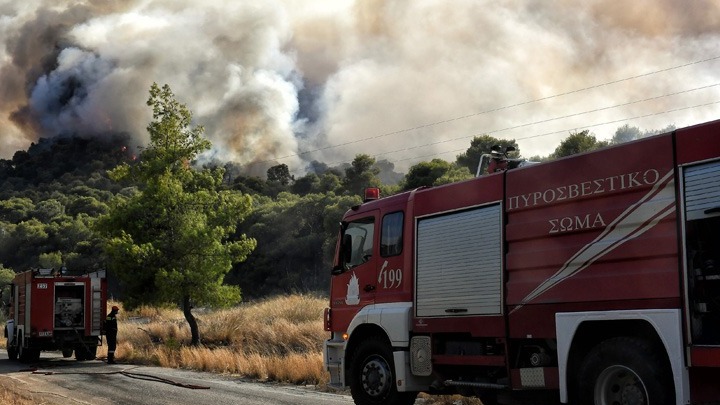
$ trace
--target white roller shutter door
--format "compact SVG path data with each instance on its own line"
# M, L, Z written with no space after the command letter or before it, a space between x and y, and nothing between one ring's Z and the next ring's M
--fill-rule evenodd
M499 315L502 311L501 209L499 204L492 205L438 216L419 219L417 227L416 296L416 309L418 317L478 315Z

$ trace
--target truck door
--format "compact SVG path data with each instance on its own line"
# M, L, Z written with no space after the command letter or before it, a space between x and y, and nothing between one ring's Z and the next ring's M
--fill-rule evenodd
M408 275L412 270L405 262L403 252L404 242L403 233L405 224L404 220L405 216L403 210L390 210L390 213L383 213L381 220L379 255L377 263L377 275L376 284L377 290L376 303L382 303L408 301L411 299L411 279Z
M377 268L378 256L376 239L378 231L378 211L371 211L347 218L342 225L342 229L338 243L338 253L332 279L331 298L333 314L333 329L345 331L356 313L362 308L375 302L375 294L377 286Z

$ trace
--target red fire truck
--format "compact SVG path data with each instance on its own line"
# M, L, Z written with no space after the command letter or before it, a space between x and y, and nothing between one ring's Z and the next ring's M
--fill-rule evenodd
M5 330L8 357L12 360L19 359L24 362L33 362L39 359L41 351L61 350L65 357L70 357L74 351L77 360L90 360L95 358L97 347L100 343L102 325L106 310L107 285L104 271L78 276L65 275L53 269L38 269L16 274L12 284L10 315Z
M493 173L464 182L416 190L380 199L371 192L364 203L347 211L342 220L332 276L330 306L325 313L325 327L331 334L324 347L324 361L334 387L349 386L356 404L412 404L418 392L475 394L485 403L660 404L696 404L720 401L720 134L720 120L550 162Z

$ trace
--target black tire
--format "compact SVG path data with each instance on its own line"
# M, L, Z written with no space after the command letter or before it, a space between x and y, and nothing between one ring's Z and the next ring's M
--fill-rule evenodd
M23 333L19 331L17 338L17 349L19 361L23 363L27 363L32 361L33 354L32 350L23 347Z
M389 344L383 339L373 336L362 341L359 345L352 358L350 373L350 383L351 393L356 405L412 405L415 401L417 392L398 392L395 382L392 350Z
M76 360L80 361L93 360L96 358L97 346L79 346L75 348L75 352Z
M39 349L29 349L30 353L29 357L30 361L30 362L35 363L39 362L41 353L41 350Z
M9 338L6 346L7 348L7 353L9 360L14 361L18 360L18 353L17 346L11 344L10 340Z
M40 358L40 349L24 348L20 344L18 347L18 357L21 363L31 363L38 362Z
M62 350L62 354L63 358L68 358L72 357L73 353L73 349L71 348L65 348L63 349Z
M95 360L97 355L97 346L88 346L87 360Z
M675 405L675 393L671 370L662 350L642 338L617 337L604 341L592 349L585 358L578 374L578 403L591 405L630 404L659 405Z
M88 359L88 355L87 351L84 347L80 346L75 348L75 357L77 361L84 361Z

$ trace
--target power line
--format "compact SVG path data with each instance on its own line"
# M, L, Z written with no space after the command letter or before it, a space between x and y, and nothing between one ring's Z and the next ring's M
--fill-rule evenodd
M682 107L658 112L635 116L583 126L582 128L591 128L638 119L667 114L675 112L704 107L712 105L720 104L720 100L686 107ZM383 155L439 144L481 135L483 134L476 134L470 136L420 145L410 148L401 149L389 152L385 152L373 155L371 156L375 158ZM436 156L444 154L466 151L467 147L443 152L438 152L426 155L416 156L395 160L395 162L399 162ZM532 135L515 139L516 141L542 137L571 131L578 128L574 127L561 130ZM327 166L331 167L348 162L346 160L330 163L326 163ZM493 131L498 132L506 130L510 128ZM706 87L718 86L720 83ZM518 127L526 126L531 124L524 124ZM293 171L293 173L299 173L299 171Z
M599 88L632 80L657 74L679 69L698 64L720 59L720 55L683 64L624 78L598 84L583 88L534 99L509 105L499 107L475 113L448 119L433 122L413 127L372 136L342 143L330 145L316 149L308 150L271 159L249 163L250 165L266 163L288 158L295 157L326 150L349 145L393 135L417 130L456 121L526 105L538 102Z
M373 156L381 156L387 154L395 153L439 144L462 140L485 134L489 135L510 130L518 129L531 126L569 118L625 106L677 95L705 89L720 86L720 82L713 84L695 88L642 99L610 106L598 108L581 112L541 120L517 125L495 130L483 132L484 133L463 136L445 140L433 142L425 144L381 153ZM528 139L526 138L518 138L521 139Z
M586 129L624 122L631 120L646 118L685 110L704 107L717 104L720 104L720 100L716 101L692 106L678 108L669 110L630 117L583 126L582 128ZM524 137L516 138L513 140L523 140L542 137L556 134L565 133L578 128L576 127L572 128L568 128L561 130L532 135ZM397 162L415 159L419 158L436 156L440 154L444 154L463 151L467 150L467 148L454 149L456 150L437 153L429 155L399 159Z
M656 113L652 113L631 117L606 122L587 126L583 126L583 128L592 128L612 124L623 122L631 120L639 119L681 111L696 108L704 107L717 104L720 104L720 100L712 102L686 107L683 107L664 111ZM572 130L572 128L559 131L555 131L546 133L523 137L521 138L516 138L516 140L523 140L545 136L555 134L566 132Z

